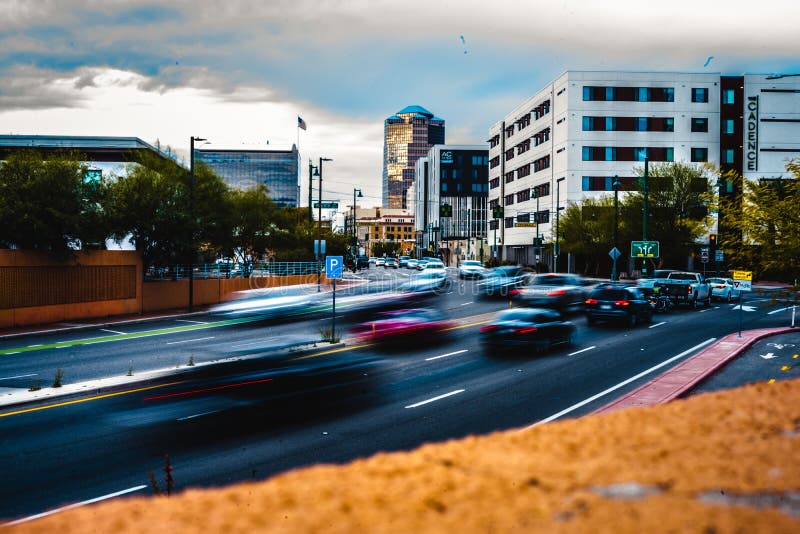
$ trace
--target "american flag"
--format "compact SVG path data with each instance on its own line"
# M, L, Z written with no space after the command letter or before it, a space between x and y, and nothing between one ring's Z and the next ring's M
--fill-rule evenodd
M298 117L298 128L305 130L307 129L307 125L305 121L299 116Z

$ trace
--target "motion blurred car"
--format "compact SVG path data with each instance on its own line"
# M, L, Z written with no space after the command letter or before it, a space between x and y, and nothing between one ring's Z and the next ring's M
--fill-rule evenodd
M356 269L367 269L369 268L370 258L369 258L365 255L357 255L355 265Z
M411 258L412 259L408 259L406 263L406 267L410 269L417 269L417 268L419 264L419 260Z
M384 261L384 267L387 268L398 268L398 260L397 260L393 258L386 258Z
M559 313L551 309L535 308L515 308L501 311L492 322L480 328L481 334L481 342L485 350L490 353L502 349L531 349L537 352L542 352L557 344L571 344L577 327L570 321L565 321Z
M486 297L500 296L502 297L509 296L512 290L524 284L528 277L528 273L524 271L520 265L514 266L503 266L494 268L488 271L482 281L476 284L479 291Z
M428 260L423 264L421 269L417 268L420 270L445 269L445 266L443 262L439 260Z
M603 284L593 290L585 302L585 311L588 324L593 325L599 320L608 320L621 322L633 327L642 322L648 322L652 321L653 309L650 299L637 287L615 284Z
M463 260L458 267L458 275L460 279L476 279L483 278L485 275L487 270L480 261L470 260Z
M530 279L528 284L511 290L510 295L524 306L553 308L562 313L569 311L582 311L584 307L584 302L589 292L588 282L576 274L547 273L536 275Z
M378 267L385 266L385 259L383 258L376 258L375 261L375 266Z
M711 289L711 295L712 299L724 300L725 301L730 302L734 299L741 299L741 290L735 288L735 285L733 280L729 278L715 278L717 277L706 280L709 282Z
M446 270L442 269L429 269L411 276L408 281L400 285L399 290L406 293L412 293L418 296L427 296L444 293L447 289L447 283Z
M408 266L408 261L411 259L410 256L400 256L399 259L399 267L402 268L407 268Z
M414 308L380 312L375 320L369 321L356 325L350 330L350 334L356 337L359 342L366 342L417 343L420 338L437 338L447 329L453 326L451 322L444 319L440 313L434 310L422 308Z

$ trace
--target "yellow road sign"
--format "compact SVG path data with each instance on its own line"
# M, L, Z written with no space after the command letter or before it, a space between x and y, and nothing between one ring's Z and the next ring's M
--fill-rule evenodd
M532 222L515 222L514 225L516 227L536 227L538 223Z
M731 277L735 280L746 280L751 281L752 279L752 271L733 271L733 276Z

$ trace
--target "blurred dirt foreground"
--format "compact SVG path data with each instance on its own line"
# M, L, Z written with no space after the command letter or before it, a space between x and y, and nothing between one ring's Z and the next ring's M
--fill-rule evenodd
M289 472L260 483L246 483L223 489L190 490L176 496L128 498L75 509L10 528L7 532L90 533L342 532L418 533L423 532L628 532L632 533L673 532L721 533L728 532L800 533L800 379L750 385L743 388L698 396L655 407L629 410L425 446L411 452L382 454L341 466L324 465ZM176 465L175 477L179 482L180 468Z

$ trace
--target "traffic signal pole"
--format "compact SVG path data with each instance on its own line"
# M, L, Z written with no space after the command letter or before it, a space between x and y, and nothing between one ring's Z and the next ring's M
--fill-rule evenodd
M649 184L648 181L648 168L649 158L646 157L644 161L643 190L643 241L647 242L648 207ZM642 274L645 275L647 274L646 258L642 258Z

